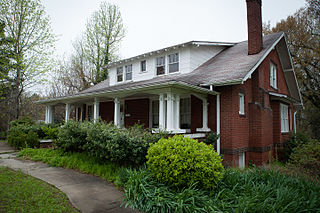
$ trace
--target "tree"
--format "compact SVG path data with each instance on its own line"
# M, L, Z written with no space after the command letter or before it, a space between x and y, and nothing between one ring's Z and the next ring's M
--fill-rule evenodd
M0 19L4 21L6 34L12 39L11 50L13 54L13 65L8 72L8 75L11 82L11 94L9 98L9 120L20 117L21 97L24 91L42 80L45 72L50 69L50 57L52 53L55 36L52 34L49 19L46 15L43 7L39 0L0 0Z
M92 83L96 84L106 79L108 75L108 72L105 66L118 58L117 53L120 42L124 38L125 32L120 11L118 7L114 5L104 2L102 2L98 11L94 12L90 19L88 20L86 25L85 42L85 52L87 60L92 64L93 68L93 76Z
M264 33L267 34L282 31L286 33L289 48L292 56L295 69L301 88L301 91L304 97L320 110L320 34L320 0L307 0L307 6L301 9L293 15L288 16L287 19L279 21L271 30L270 24L264 24Z

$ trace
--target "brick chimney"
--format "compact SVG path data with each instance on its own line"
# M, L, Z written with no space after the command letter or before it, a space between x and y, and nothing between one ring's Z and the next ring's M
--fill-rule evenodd
M248 54L251 55L259 53L261 50L263 45L262 34L262 26L261 5L261 0L246 0L247 8L247 15L248 35Z

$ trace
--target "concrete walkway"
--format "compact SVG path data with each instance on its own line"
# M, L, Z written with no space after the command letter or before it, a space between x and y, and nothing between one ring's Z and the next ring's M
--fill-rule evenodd
M44 163L18 159L17 156L17 152L11 153L7 153L14 150L7 145L6 143L0 142L0 166L6 166L15 170L20 170L25 173L49 183L53 185L65 193L75 207L86 213L106 212L115 213L121 213L138 212L131 209L120 207L122 200L122 193L117 190L114 186L99 178L91 175L82 174L73 170L66 169L58 167L50 167Z

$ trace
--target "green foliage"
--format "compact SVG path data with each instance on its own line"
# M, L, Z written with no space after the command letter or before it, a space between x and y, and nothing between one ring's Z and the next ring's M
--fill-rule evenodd
M33 118L29 116L22 116L18 119L14 120L10 122L10 127L13 127L22 125L26 126L30 126L35 124L35 122Z
M293 149L293 152L290 157L290 164L295 166L301 169L308 174L315 177L319 180L320 180L320 142L317 140L312 140L312 139L307 142L298 146Z
M60 127L56 144L59 148L66 152L71 151L83 151L83 146L86 142L87 132L85 127L86 123L81 123L71 120Z
M63 152L62 150L40 149L32 149L28 148L19 152L19 156L27 159L31 159L37 161L41 161L50 165L51 166L56 166L79 170L81 172L98 176L106 180L114 183L118 186L120 182L118 174L122 168L116 164L106 161L102 161L101 159L89 156L85 153L81 153Z
M42 124L41 129L44 134L43 140L44 139L57 139L58 135L58 131L59 132L57 127L54 127L50 125L43 125Z
M231 169L227 169L223 178L214 191L201 189L192 185L182 188L173 187L172 185L166 185L157 181L147 169L143 168L138 170L127 170L127 181L125 184L125 195L126 205L144 212L259 212L263 213L270 212L320 212L320 186L304 179L300 179L264 169L241 170Z
M220 135L214 132L210 132L207 136L205 140L203 140L204 143L208 145L212 145L215 146L217 141L220 136Z
M111 161L121 164L139 165L144 163L146 160L145 156L149 147L149 143L153 143L159 140L165 134L152 134L141 127L137 125L127 129L120 129L112 124L106 124L102 122L98 122L94 123L90 122L85 122L81 123L73 121L70 121L60 128L57 141L57 146L65 151L87 152L91 156L99 158L103 160L107 159Z
M25 174L20 171L11 170L7 168L0 167L0 208L0 212L80 212L72 206L69 200L65 194L56 188L47 183L32 177Z
M280 152L281 152L281 157L280 161L284 162L288 162L289 159L294 149L300 145L304 144L311 140L310 136L306 133L302 132L298 132L295 134L290 134L290 139L284 143L283 148Z
M147 157L147 164L149 168L158 180L178 186L187 186L193 183L197 182L205 188L214 188L222 177L223 177L224 169L221 162L222 160L211 145L207 145L186 137L175 135L174 137L166 139L161 139L156 143L150 145Z
M21 149L27 147L38 147L40 146L39 139L37 133L30 129L27 128L30 126L17 125L19 126L14 126L10 128L8 138L8 144L18 149Z

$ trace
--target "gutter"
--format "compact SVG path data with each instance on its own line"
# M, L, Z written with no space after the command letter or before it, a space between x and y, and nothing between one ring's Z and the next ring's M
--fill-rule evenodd
M52 99L42 100L35 102L36 103L42 104L47 103L52 103L65 100L66 102L70 102L68 101L80 98L86 98L97 97L95 96L110 94L122 92L129 91L131 92L137 90L145 89L150 88L148 89L163 87L169 87L176 86L184 88L191 88L200 92L205 93L209 93L215 95L220 93L215 91L202 88L198 86L192 85L182 82L173 81L169 81L169 82L160 83L153 85L144 85L125 88L124 88L117 90L102 91L89 93L79 94L78 94L71 96L60 97ZM108 97L113 97L117 95L112 95Z

